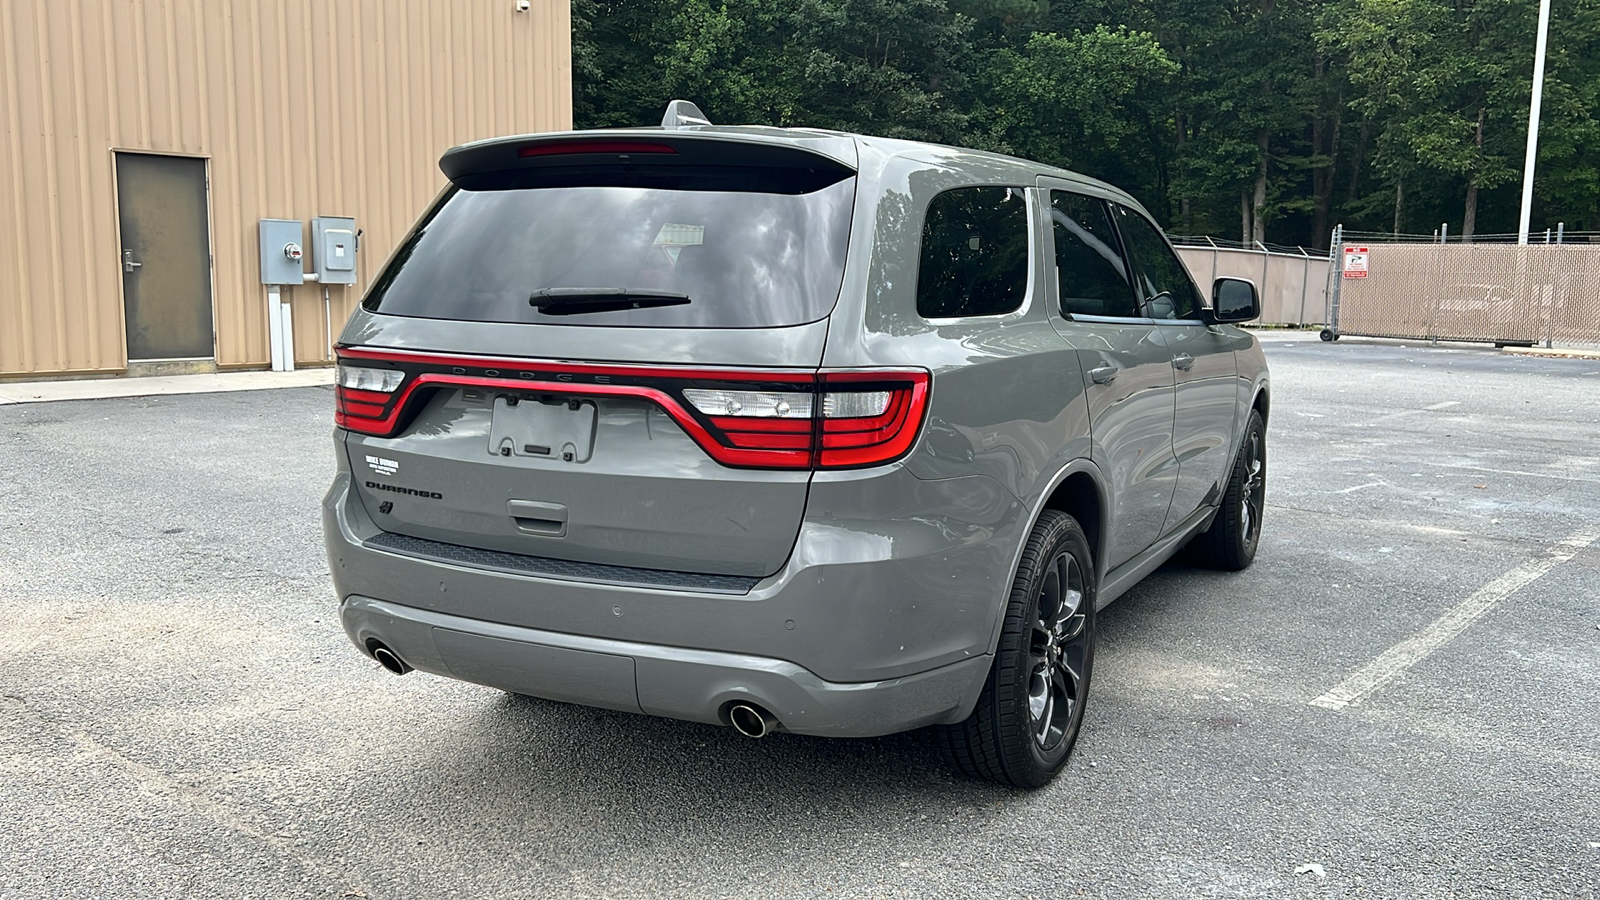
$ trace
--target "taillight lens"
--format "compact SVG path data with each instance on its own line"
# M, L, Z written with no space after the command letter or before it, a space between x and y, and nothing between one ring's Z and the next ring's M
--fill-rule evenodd
M810 419L812 415L813 395L809 393L730 390L714 390L687 388L682 391L685 397L697 410L710 416L768 418Z
M889 391L874 391L850 392L830 391L823 395L823 418L828 419L844 419L880 416L886 411L894 394Z
M466 386L516 394L633 397L656 404L717 462L731 467L788 469L865 467L890 463L909 451L921 430L931 379L926 370L842 370L828 371L693 369L682 367L607 366L340 348L337 425L352 431L387 438L400 430L416 396L437 387Z
M396 393L405 380L406 374L403 370L350 365L341 362L336 369L336 388L337 400L335 420L338 426L365 433L378 434L388 431L388 415L395 405Z
M898 458L908 452L920 431L927 398L929 380L927 372L897 373L894 378L870 371L823 373L821 377L825 388L818 462L820 468L849 468L875 465Z
M391 393L397 389L404 379L404 373L398 370L339 365L337 369L337 383L339 387L359 390Z
M876 465L891 461L909 449L919 430L927 389L927 375L923 372L884 372L870 371L824 372L817 376L816 393L683 389L683 394L696 410L707 415L719 438L729 447L744 449L803 451L811 457L802 464L822 468L848 468ZM784 467L799 467L799 463L774 458L773 462ZM820 403L812 402L820 393Z

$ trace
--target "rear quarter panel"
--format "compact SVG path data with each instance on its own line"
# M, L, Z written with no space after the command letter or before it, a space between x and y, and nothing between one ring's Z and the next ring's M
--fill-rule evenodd
M844 292L835 311L823 357L823 366L914 366L934 372L926 425L906 464L918 478L935 479L984 473L1024 501L1036 496L1070 460L1088 456L1087 410L1075 351L1050 324L1044 313L1046 271L1037 200L1031 178L990 158L953 149L920 156L876 156L869 145L862 151L862 179ZM926 319L917 313L916 296L923 219L931 199L946 190L975 185L1003 185L1026 189L1030 211L1030 287L1021 308L1003 315L954 319Z
M1035 178L1016 166L957 150L923 151L914 157L878 154L869 143L863 148L857 212L843 293L833 316L823 366L912 366L934 373L928 411L920 438L902 465L916 478L935 483L981 475L993 480L1016 500L1015 521L984 536L987 573L980 589L976 578L952 556L945 572L937 557L924 558L927 585L964 584L969 594L948 599L951 626L976 638L975 645L990 652L1024 539L1047 494L1070 470L1090 469L1087 408L1076 350L1053 328L1045 314L1048 272ZM1022 307L1004 315L955 319L926 319L917 313L916 294L923 220L930 201L943 191L980 184L1024 188L1030 209L1030 282ZM883 510L884 516L917 517L919 510ZM971 617L974 600L983 613Z

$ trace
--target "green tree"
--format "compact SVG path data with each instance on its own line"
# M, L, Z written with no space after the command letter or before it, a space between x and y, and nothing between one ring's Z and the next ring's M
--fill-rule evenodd
M1159 99L1179 68L1149 34L1101 25L1088 32L1034 33L1020 50L1001 49L990 52L979 75L981 100L973 105L974 144L1094 174L1149 197L1165 199L1159 162L1167 153L1164 103Z
M872 0L574 0L574 108L578 127L652 124L672 97L694 99L717 122L825 127L978 146L1065 165L1129 188L1173 229L1281 242L1322 243L1336 220L1362 230L1455 219L1468 230L1510 230L1516 219L1537 0ZM1541 219L1600 230L1600 0L1555 0L1535 211Z
M582 35L583 59L594 59L587 81L577 85L576 121L586 127L654 122L667 101L677 96L695 100L717 122L821 127L950 142L961 139L966 115L946 97L964 78L972 21L951 12L942 0L803 0L799 4L777 0L688 0L678 3L585 0L575 9L575 35Z
M1547 223L1562 222L1574 230L1600 231L1600 0L1559 0L1551 25L1534 208L1536 220Z
M1460 192L1460 234L1469 239L1477 232L1482 194L1519 183L1531 90L1531 64L1535 34L1536 0L1339 0L1326 8L1317 34L1323 48L1348 55L1355 111L1378 124L1375 164L1394 187L1394 230L1405 227L1407 182L1422 180L1435 193ZM1556 4L1569 14L1552 29L1554 53L1547 71L1543 166L1565 194L1593 183L1594 163L1581 150L1595 147L1596 117L1595 23L1600 17L1593 0Z

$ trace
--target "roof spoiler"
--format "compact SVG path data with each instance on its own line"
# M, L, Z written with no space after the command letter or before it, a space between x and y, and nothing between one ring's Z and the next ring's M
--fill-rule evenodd
M673 99L667 106L661 122L661 127L665 129L676 129L687 126L708 126L712 124L706 115L691 101L680 99Z

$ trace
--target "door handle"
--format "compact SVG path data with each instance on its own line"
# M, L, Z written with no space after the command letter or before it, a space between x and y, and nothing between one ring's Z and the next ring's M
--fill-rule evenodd
M1182 353L1173 357L1172 362L1175 367L1181 370L1186 371L1190 370L1194 363L1194 357L1186 353Z
M134 261L132 257L133 250L125 248L122 253L123 259L122 263L125 272L130 273L142 266L142 263Z
M568 519L568 509L560 504L512 499L507 502L508 513L517 529L523 533L555 537L565 537Z
M1088 373L1095 384L1109 384L1114 380L1117 374L1117 368L1109 365L1104 365L1091 369Z

